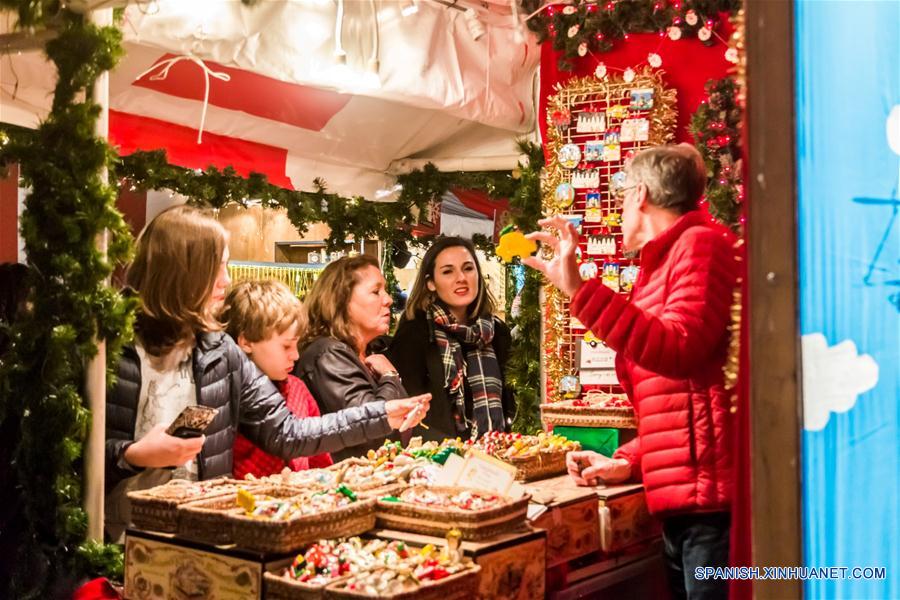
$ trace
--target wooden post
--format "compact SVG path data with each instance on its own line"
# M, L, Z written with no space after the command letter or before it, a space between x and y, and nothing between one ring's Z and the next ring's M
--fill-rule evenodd
M97 339L97 355L88 364L86 370L86 392L91 414L91 426L85 450L84 502L88 520L88 539L103 541L104 521L105 474L105 424L106 402L106 341ZM93 90L93 101L101 106L101 111L95 129L96 135L104 139L108 138L109 78L108 71L99 75ZM113 25L113 10L109 8L89 12L89 18L92 23L101 27ZM97 239L98 250L106 256L108 243L108 234L105 230ZM108 178L108 170L104 167L100 174L105 182Z
M747 100L749 176L749 271L751 464L753 564L760 567L801 566L802 558L800 462L801 404L799 378L796 219L793 22L793 2L745 2L748 94ZM785 599L802 597L801 581L754 581L755 599Z

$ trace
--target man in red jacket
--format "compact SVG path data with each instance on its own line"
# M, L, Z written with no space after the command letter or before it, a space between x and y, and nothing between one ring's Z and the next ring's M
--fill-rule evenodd
M727 598L727 581L695 577L695 568L727 566L732 487L730 398L724 387L723 369L729 340L730 308L737 276L735 237L725 228L714 223L697 207L707 182L702 159L694 147L685 144L651 148L637 154L626 168L626 184L621 188L623 249L640 252L640 274L629 297L616 293L596 279L581 281L575 255L579 236L570 222L559 216L543 220L541 226L558 231L559 237L543 230L529 235L553 249L552 259L528 258L524 263L543 272L548 280L571 298L571 313L617 353L616 368L619 381L632 401L638 418L638 437L617 450L612 459L593 452L573 452L566 458L570 475L581 485L643 479L649 511L663 520L664 543L673 592L677 598Z

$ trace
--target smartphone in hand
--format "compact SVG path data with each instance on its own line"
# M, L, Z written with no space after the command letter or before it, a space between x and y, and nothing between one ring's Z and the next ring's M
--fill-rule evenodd
M218 413L218 409L197 405L193 405L185 408L166 430L166 434L183 439L201 437Z

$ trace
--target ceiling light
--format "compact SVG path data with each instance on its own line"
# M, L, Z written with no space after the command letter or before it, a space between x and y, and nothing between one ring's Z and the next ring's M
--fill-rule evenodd
M466 24L470 34L475 42L485 35L485 29L483 24L480 20L476 11L472 8L468 8L464 13Z
M407 17L417 13L418 11L418 6L415 0L411 0L403 5L400 10L402 16Z

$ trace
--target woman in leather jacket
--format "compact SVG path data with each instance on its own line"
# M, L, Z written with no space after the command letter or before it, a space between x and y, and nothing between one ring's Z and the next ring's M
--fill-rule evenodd
M506 324L494 315L494 302L486 286L473 244L461 237L443 237L437 239L425 254L403 316L387 352L389 358L397 367L409 393L431 392L433 400L430 411L423 422L429 428L417 427L413 433L429 440L460 437L464 439L474 438L488 431L508 431L515 413L515 401L504 375L511 348L511 334Z
M384 355L368 353L370 343L389 331L391 299L377 261L369 255L340 258L328 265L319 276L306 298L309 321L308 339L294 373L302 378L315 398L323 416L351 408L363 408L371 404L408 397L396 369ZM370 438L368 443L356 443L331 454L335 460L361 455L381 444L387 435L383 433L378 439ZM430 394L426 393L416 397L430 401Z

